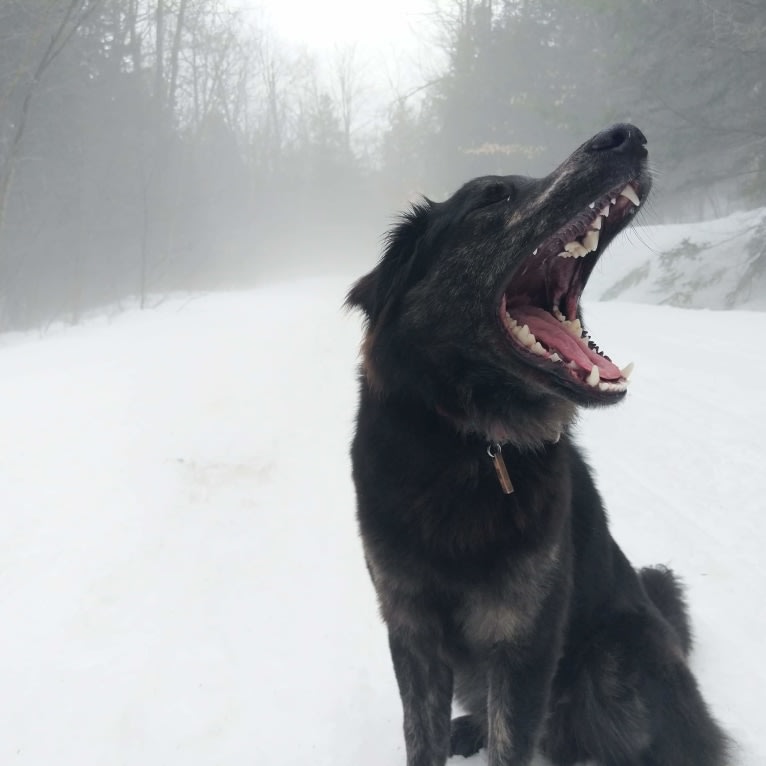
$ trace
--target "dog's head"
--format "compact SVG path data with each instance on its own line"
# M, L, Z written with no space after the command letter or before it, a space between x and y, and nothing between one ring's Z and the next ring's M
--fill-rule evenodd
M458 428L495 440L530 446L555 439L573 415L575 405L603 405L619 401L626 392L629 370L621 370L584 334L579 300L596 262L615 235L625 227L650 190L645 137L635 126L621 123L603 131L578 148L559 168L543 179L514 176L489 176L470 181L443 203L424 202L407 213L389 235L384 254L374 270L359 280L349 292L347 304L363 309L367 319L363 366L370 388L381 396L415 399L454 422Z

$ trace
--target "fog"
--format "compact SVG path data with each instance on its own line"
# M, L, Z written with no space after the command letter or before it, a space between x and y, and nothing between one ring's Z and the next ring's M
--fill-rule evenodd
M256 4L213 0L0 0L0 331L45 326L54 321L77 323L94 307L156 304L171 292L246 287L291 275L364 270L378 257L381 236L396 212L421 193L440 200L471 176L484 173L546 174L579 143L612 121L633 121L646 132L657 178L654 202L644 214L647 223L708 218L766 205L766 6L746 0L654 2L445 0L408 19L408 41L355 39L348 29L315 49L275 26ZM754 261L766 263L766 252L757 251Z

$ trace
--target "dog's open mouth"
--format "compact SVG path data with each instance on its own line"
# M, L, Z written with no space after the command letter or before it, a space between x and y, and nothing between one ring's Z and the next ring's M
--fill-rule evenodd
M624 394L633 364L620 369L598 347L584 330L578 317L579 301L590 274L606 244L625 226L640 204L641 185L637 179L614 189L592 203L539 245L513 274L504 291L501 303L501 319L515 347L531 362L548 369L570 385L609 397Z

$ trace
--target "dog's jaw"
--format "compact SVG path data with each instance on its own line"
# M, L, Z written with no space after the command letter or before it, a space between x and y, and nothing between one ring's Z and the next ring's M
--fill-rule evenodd
M648 178L640 175L616 186L578 212L554 233L544 238L525 259L516 262L514 270L504 285L498 312L503 331L511 341L512 352L571 391L581 404L604 404L619 400L626 392L633 365L617 366L593 341L583 327L579 305L580 298L596 262L609 242L629 223L642 201L640 194L648 192Z

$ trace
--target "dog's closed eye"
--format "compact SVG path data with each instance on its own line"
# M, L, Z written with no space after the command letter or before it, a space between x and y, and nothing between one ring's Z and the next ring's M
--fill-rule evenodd
M496 182L487 186L477 200L476 210L500 203L510 203L514 198L516 194L516 190L513 186L506 183Z

